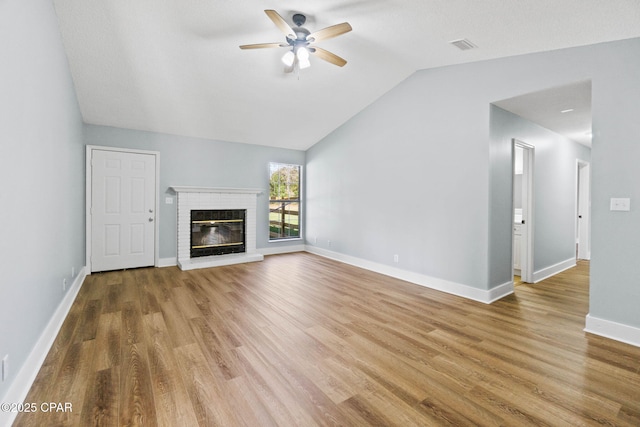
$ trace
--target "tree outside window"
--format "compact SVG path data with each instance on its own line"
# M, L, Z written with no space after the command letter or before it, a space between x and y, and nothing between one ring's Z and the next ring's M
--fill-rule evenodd
M269 220L270 240L274 240L300 237L300 177L301 165L295 165L275 163L270 163L270 187Z

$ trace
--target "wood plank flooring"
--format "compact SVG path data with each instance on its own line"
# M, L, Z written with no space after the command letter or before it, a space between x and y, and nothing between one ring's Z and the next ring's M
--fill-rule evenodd
M525 425L574 426L640 426L640 349L583 332L588 307L588 262L536 285L520 284L514 294L488 306L304 253L269 256L263 262L183 272L174 266L92 274L86 280L25 402L71 402L72 412L40 412L19 414L15 426L303 426L328 425L359 426L512 426Z

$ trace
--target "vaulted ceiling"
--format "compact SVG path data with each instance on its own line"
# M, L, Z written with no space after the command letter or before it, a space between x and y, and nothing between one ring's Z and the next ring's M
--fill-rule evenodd
M83 119L86 123L229 141L306 150L417 70L449 65L636 37L640 37L640 1L636 0L317 0L303 1L135 0L54 0ZM282 49L239 50L238 45L267 42L284 42L284 36L264 13L264 9L276 9L292 26L291 17L295 12L307 15L306 28L312 31L347 21L354 31L317 44L349 61L341 68L312 56L310 68L289 74L283 72ZM449 43L460 38L469 40L479 48L462 51Z

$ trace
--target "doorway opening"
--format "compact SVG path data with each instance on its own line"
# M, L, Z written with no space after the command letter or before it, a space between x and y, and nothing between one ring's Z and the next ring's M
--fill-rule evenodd
M576 190L576 260L590 260L590 214L591 208L590 185L590 164L577 159Z
M533 213L534 196L533 185L534 157L534 147L521 141L512 139L512 164L513 168L512 181L512 272L515 285L521 282L528 283L533 283L533 226L534 222Z

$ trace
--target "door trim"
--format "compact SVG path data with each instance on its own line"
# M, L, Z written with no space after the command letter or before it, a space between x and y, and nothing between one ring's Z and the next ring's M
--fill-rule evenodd
M155 218L154 241L154 265L156 268L159 264L159 201L159 190L160 152L102 146L86 145L86 164L85 191L86 195L85 199L86 203L85 211L86 235L86 255L85 263L87 270L87 274L91 274L92 270L91 260L92 240L92 217L91 213L92 197L92 166L91 162L92 156L94 150L141 154L151 155L155 156L155 210L156 214Z
M521 281L528 283L534 283L534 243L534 169L535 147L513 137L512 142L512 193L511 198L512 202L511 207L512 216L511 225L512 233L511 240L513 243L514 205L513 190L515 170L515 147L521 147L524 153L523 158L523 167L528 177L527 181L526 198L527 214L523 226L523 230L526 234L526 241L523 249L526 268L521 269ZM513 246L511 254L512 278L513 276Z

